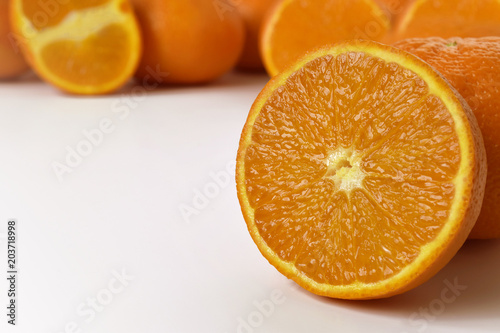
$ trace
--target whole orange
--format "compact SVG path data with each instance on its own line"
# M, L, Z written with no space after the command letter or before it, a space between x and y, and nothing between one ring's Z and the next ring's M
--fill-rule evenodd
M221 11L221 3L228 7L230 5L223 0L132 0L142 30L144 45L144 52L135 77L142 79L151 79L163 84L168 83L191 84L204 83L214 80L232 69L236 64L243 48L245 36L243 20L236 10Z
M7 79L15 77L25 72L29 68L23 57L20 50L16 50L14 35L10 27L9 10L8 0L0 0L0 79Z
M483 135L488 161L488 174L484 200L480 216L469 238L500 238L500 129L500 37L468 38L463 39L459 38L444 39L435 37L429 38L419 38L404 40L394 44L398 47L414 54L426 61L443 74L465 99L472 109L477 119Z
M241 0L237 7L244 20L246 29L246 40L244 49L239 61L238 66L239 69L251 71L254 70L262 70L264 67L260 54L259 47L259 38L262 22L269 9L277 1L273 0Z

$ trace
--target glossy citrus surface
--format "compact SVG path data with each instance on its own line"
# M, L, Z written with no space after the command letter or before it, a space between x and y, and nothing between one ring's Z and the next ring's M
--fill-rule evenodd
M471 238L500 238L500 115L500 37L468 38L464 39L458 38L445 39L433 37L433 38L412 39L400 41L396 46L414 54L426 61L443 74L466 100L475 114L482 132L486 149L488 162L488 175L483 206L480 216L470 235Z
M94 0L85 2L73 0L57 3L57 8L52 8L50 12L42 2L31 0L13 0L12 13L13 26L17 34L22 37L22 46L26 57L39 76L65 91L78 94L101 94L116 90L129 80L136 68L141 54L141 42L139 29L130 5L127 0Z
M350 42L315 52L271 80L254 103L242 134L237 161L237 182L240 204L251 235L262 253L279 271L314 293L338 298L357 299L386 297L411 289L429 278L449 261L466 239L476 220L481 204L486 174L485 154L480 131L469 107L445 80L427 64L405 52L373 42Z

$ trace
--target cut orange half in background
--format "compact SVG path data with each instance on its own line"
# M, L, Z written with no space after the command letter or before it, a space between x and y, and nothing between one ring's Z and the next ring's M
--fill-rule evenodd
M395 27L394 40L399 40L407 38L422 37L468 37L500 36L500 0L415 0L407 6L405 12L401 16L399 22Z
M117 89L130 79L136 69L141 53L141 43L140 32L130 4L125 0L104 0L82 1L69 0L62 2L54 2L52 7L43 2L35 0L12 0L11 16L14 30L28 61L40 77L67 92L79 94L99 94L111 92Z
M449 261L463 244L475 223L481 207L486 177L486 158L480 130L469 106L441 75L423 61L401 50L373 42L358 42L340 44L312 53L271 80L255 101L243 130L238 153L236 175L238 195L244 217L251 235L263 255L282 273L306 289L320 295L349 299L366 299L386 297L401 293L419 285L431 277Z
M260 41L260 48L265 66L269 74L273 76L289 66L303 56L307 51L330 44L350 39L368 39L382 42L390 28L390 19L377 0L332 0L328 1L306 0L280 0L269 12L263 23Z

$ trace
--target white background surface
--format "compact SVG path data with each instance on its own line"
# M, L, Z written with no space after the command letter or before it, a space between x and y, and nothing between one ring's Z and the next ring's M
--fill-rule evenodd
M209 86L159 89L137 97L131 96L132 86L113 96L85 98L68 96L34 79L0 84L0 233L5 233L8 218L17 218L19 225L19 293L18 325L14 328L6 325L7 284L4 277L0 281L1 332L45 333L76 332L108 333L205 332L268 332L500 332L500 241L469 242L445 269L427 283L408 293L385 300L359 302L332 300L310 294L282 276L262 257L248 234L237 200L232 168L242 127L251 104L268 79L264 76L246 76L232 74ZM113 130L60 181L53 170L54 162L64 163L69 149L75 149L86 140L83 131L96 129L105 117L112 122ZM207 186L213 191L212 199L198 201L198 214L184 219L179 208L193 205L197 191L203 192ZM468 287L451 301L446 280ZM0 237L1 277L6 275L6 241ZM231 166L229 182L214 186L213 172L225 180L227 165ZM134 279L121 284L116 281L114 275L123 271ZM97 312L87 303L97 297ZM258 310L256 303L263 305L265 310Z

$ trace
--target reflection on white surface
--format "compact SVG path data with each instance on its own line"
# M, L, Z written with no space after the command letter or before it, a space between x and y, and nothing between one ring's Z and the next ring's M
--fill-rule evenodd
M126 271L135 278L121 293L112 293L112 302L95 310L95 319L78 327L84 332L100 333L119 332L204 332L208 333L253 332L259 333L292 332L497 332L500 325L500 264L500 241L469 241L450 264L426 284L406 294L383 300L361 302L332 300L310 294L282 276L262 257L248 234L237 200L233 174L229 181L213 179L235 159L241 131L251 104L267 80L265 76L230 75L214 85L186 88L166 88L148 93L132 107L126 119L120 119L120 113L113 112L113 105L127 99L133 87L114 96L81 98L64 95L49 86L36 81L0 84L0 151L2 155L0 178L0 221L15 217L23 226L20 240L19 325L11 332L66 332L69 322L83 323L77 308L100 295L106 303L112 272ZM60 181L51 166L54 161L65 162L68 147L75 149L82 140L87 140L83 132L98 128L105 117L116 127L92 147L92 151ZM182 205L188 205L196 210L187 223L181 209ZM195 208L195 198L197 191L206 198ZM462 287L458 296L450 287L456 281ZM2 333L7 325L1 321ZM206 186L216 183L217 189ZM3 278L0 287L5 290Z

